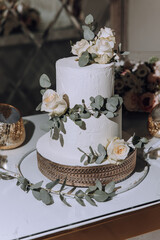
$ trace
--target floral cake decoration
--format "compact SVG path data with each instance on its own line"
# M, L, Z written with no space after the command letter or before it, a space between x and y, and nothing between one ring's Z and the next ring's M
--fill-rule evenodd
M83 39L80 39L82 40L76 42L76 44L72 45L72 51L71 49L72 54L77 56L78 58L79 66L82 67L94 63L103 64L107 64L118 60L119 58L118 54L124 55L128 55L128 52L125 52L121 51L121 44L119 44L118 49L119 50L115 50L114 47L116 42L115 40L115 36L114 32L111 28L107 27L101 28L97 34L95 34L97 25L92 15L90 13L85 19L85 25L82 26L83 32Z

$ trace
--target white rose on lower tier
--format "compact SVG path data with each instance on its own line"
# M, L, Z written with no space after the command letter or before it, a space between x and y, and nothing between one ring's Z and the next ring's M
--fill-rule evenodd
M111 163L118 164L120 163L127 157L130 150L130 148L127 144L123 139L115 138L108 144L107 148L108 160Z
M64 97L59 96L55 91L51 89L47 89L44 94L42 100L41 111L43 111L48 112L51 117L58 116L60 116L64 114L68 108L68 106L66 102L63 98Z
M83 39L81 40L76 42L76 44L72 46L72 51L71 51L73 54L78 56L79 58L82 54L82 53L86 51L90 46L89 42L87 40Z

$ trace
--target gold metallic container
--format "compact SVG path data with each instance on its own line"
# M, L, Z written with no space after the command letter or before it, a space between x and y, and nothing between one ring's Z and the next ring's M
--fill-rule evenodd
M19 110L12 106L8 104L0 103L0 149L11 149L15 148L19 146L24 142L25 138L25 130L23 122L23 120L19 111Z
M158 104L154 107L152 111L149 115L148 120L148 128L149 132L152 136L160 138L160 103Z

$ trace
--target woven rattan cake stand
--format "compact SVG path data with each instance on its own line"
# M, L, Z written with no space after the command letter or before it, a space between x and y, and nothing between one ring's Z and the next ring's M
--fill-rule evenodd
M112 181L117 182L121 181L125 179L132 173L135 168L136 164L136 150L134 150L123 162L123 163L118 165L110 164L101 165L95 166L72 166L60 164L50 160L41 155L37 150L37 153L38 167L42 174L52 181L59 179L61 184L62 182L63 184L64 179L66 179L66 184L72 186L87 187L95 184L96 180L100 180L103 185L104 185Z

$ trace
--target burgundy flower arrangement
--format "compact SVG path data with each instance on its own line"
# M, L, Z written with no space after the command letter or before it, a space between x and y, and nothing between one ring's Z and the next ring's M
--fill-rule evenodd
M147 62L131 63L133 62L127 61L120 61L120 63L116 65L115 78L115 93L118 94L123 97L124 104L125 108L129 111L136 111L151 112L155 105L157 105L160 101L160 61L158 58L154 57Z

